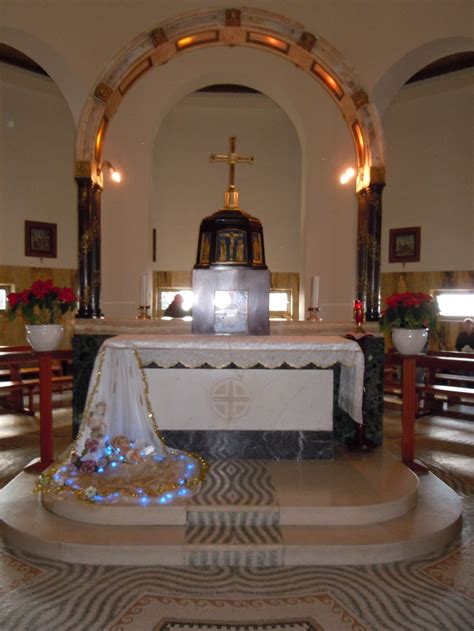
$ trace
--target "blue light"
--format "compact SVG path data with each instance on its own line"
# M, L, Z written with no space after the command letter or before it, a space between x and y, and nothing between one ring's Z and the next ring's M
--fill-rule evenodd
M150 501L148 496L145 495L140 498L140 503L144 505L148 504L149 502Z
M167 493L165 497L169 499L172 499L174 496L174 494L172 493Z
M80 489L80 486L75 484L73 484L72 487L73 489L78 490Z
M187 488L183 488L179 490L178 493L179 496L185 496L189 494L189 490Z
M194 463L191 463L187 464L186 468L189 470L191 470L195 468L195 467Z
M92 498L95 501L99 501L97 502L103 501L104 498L102 496L98 495L97 495Z
M180 479L179 481L178 479L178 484L180 485L184 485L186 482L186 480L184 479Z
M65 482L66 485L72 486L74 484L74 480L72 479L67 479Z
M164 457L160 455L155 455L154 457L155 461L160 462L164 459Z
M111 467L115 468L115 466L116 468L118 463L114 461L111 463Z
M167 497L163 496L159 499L159 502L163 504L168 502L169 500L168 501Z
M99 467L97 470L98 473L102 473L104 472L104 468L103 467Z
M119 459L120 461L124 461L125 459L125 457L121 455L120 454Z

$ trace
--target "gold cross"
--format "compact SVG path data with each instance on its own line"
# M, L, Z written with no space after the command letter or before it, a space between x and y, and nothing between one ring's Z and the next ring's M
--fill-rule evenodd
M235 190L235 167L236 163L246 163L253 164L254 160L254 156L240 156L235 152L236 146L236 137L229 137L229 147L230 149L229 154L211 154L210 159L211 162L216 162L221 161L229 163L229 192Z

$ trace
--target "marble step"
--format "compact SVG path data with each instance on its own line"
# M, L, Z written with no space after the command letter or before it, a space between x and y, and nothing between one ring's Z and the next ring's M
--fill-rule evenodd
M241 525L236 527L199 525L111 526L78 522L52 513L43 506L38 496L32 493L36 477L22 473L0 492L0 513L2 517L2 533L7 544L42 557L76 563L116 565L252 565L334 565L380 563L410 559L432 552L443 547L455 537L461 528L461 504L457 494L432 474L423 475L419 480L418 501L416 507L405 514L390 520L363 525L277 525L255 526Z
M43 498L44 505L52 512L63 517L85 523L107 525L189 525L214 526L288 525L315 526L361 525L390 520L404 515L416 506L419 480L414 473L382 449L370 454L340 454L335 462L281 461L212 461L207 477L197 495L165 505L150 503L144 506L137 499L111 504L93 505L60 495L48 494Z

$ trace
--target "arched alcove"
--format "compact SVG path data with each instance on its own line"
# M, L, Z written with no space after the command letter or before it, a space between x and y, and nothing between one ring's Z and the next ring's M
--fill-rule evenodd
M393 99L407 81L417 72L434 61L446 56L465 51L472 51L474 46L474 39L465 37L452 37L429 41L407 52L400 58L395 61L379 79L375 85L372 94L373 101L381 117L383 116Z
M104 192L102 213L104 264L103 274L104 304L115 303L117 310L127 307L129 316L137 306L133 294L127 288L133 287L136 295L139 275L151 267L149 210L151 206L152 158L155 137L163 119L187 93L213 83L229 82L249 85L272 98L287 114L296 128L301 144L302 158L301 201L299 206L298 269L286 270L300 272L302 286L309 290L310 275L320 273L324 278L321 292L328 309L334 310L332 317L338 319L349 316L354 290L355 237L356 211L353 190L340 188L337 177L340 167L355 163L353 145L347 128L326 92L303 73L299 73L273 56L260 57L250 49L226 49L216 55L212 49L201 49L191 56L182 57L143 78L125 101L111 123L104 145L104 157L123 167L126 176L120 188L108 186ZM209 165L207 156L205 162L214 175L214 191L219 197L225 188L226 174L220 172L218 167ZM241 200L245 209L261 217L260 209L241 190ZM195 255L199 218L194 226L187 226L192 247L191 260ZM224 151L230 131L222 139L222 147L213 147L212 151ZM214 212L217 207L203 208L202 217ZM113 254L121 250L127 268ZM238 145L243 153L253 152L253 147ZM251 168L258 174L259 156L256 150L256 163ZM273 186L277 189L284 184L276 177ZM267 257L272 246L267 240ZM182 186L188 186L184 172ZM121 264L124 273L117 273Z
M28 70L12 63L0 62L0 76L2 103L1 166L0 171L2 198L0 210L0 264L21 267L76 268L75 245L77 241L77 227L75 221L75 184L71 170L74 144L75 128L69 107L60 89L48 75ZM55 225L59 236L55 256L33 257L25 252L25 221L45 222ZM18 49L11 48L12 54Z
M69 107L60 90L51 78L21 50L11 47L1 46L0 54L1 131L0 136L0 282L5 290L20 292L30 287L33 281L39 278L50 278L58 286L76 287L77 251L76 188L72 172L75 126ZM20 317L11 324L4 315L0 320L0 344L25 344L24 325ZM35 235L45 237L39 247L35 248ZM25 66L19 65L24 60Z
M301 147L295 128L288 116L273 100L259 92L245 92L240 87L240 91L198 91L186 96L165 117L156 137L153 155L154 172L152 180L153 188L150 207L151 221L156 231L156 270L191 270L195 262L198 230L201 219L222 207L228 182L228 165L210 164L209 157L212 153L227 153L229 134L237 137L237 153L246 155L251 154L256 159L253 165L240 164L236 166L236 181L240 206L248 213L258 216L265 228L265 241L268 245L267 263L272 272L300 272L301 170Z
M69 66L63 55L59 55L48 43L36 35L16 29L0 26L0 42L17 49L29 57L42 67L61 92L73 116L75 123L79 121L85 88L77 72Z

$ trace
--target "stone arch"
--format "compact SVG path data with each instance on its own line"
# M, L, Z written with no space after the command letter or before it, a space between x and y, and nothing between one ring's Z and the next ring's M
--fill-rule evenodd
M196 49L241 46L270 53L288 61L323 86L339 109L353 139L358 163L356 185L359 200L358 227L357 297L365 301L368 320L377 320L379 316L381 194L385 178L383 135L377 112L364 89L337 50L321 36L310 33L300 24L263 10L245 8L209 10L165 21L151 31L139 35L113 59L87 98L79 123L76 139L76 178L79 188L79 258L80 300L79 317L101 317L100 300L100 198L102 187L102 150L108 126L129 90L138 79L149 71Z
M95 86L83 109L78 129L76 145L76 177L90 177L101 186L100 164L103 143L108 125L126 94L137 79L150 70L170 61L177 56L202 47L245 46L272 53L292 63L321 84L334 100L348 126L355 145L358 164L356 189L361 190L374 181L384 181L384 160L383 137L377 114L365 91L344 61L339 52L320 36L305 31L302 25L265 11L247 8L243 9L212 10L166 21L147 33L142 33L114 58Z
M380 115L382 117L395 96L408 79L420 70L432 62L452 54L473 50L474 46L474 39L465 37L451 37L431 41L409 51L402 57L392 64L375 85L373 91L373 101Z
M66 62L63 57L59 55L48 45L39 38L29 33L5 27L0 27L0 41L18 50L27 55L43 68L61 92L70 109L76 125L80 118L81 112L80 105L83 101L86 90L84 86L74 71Z

